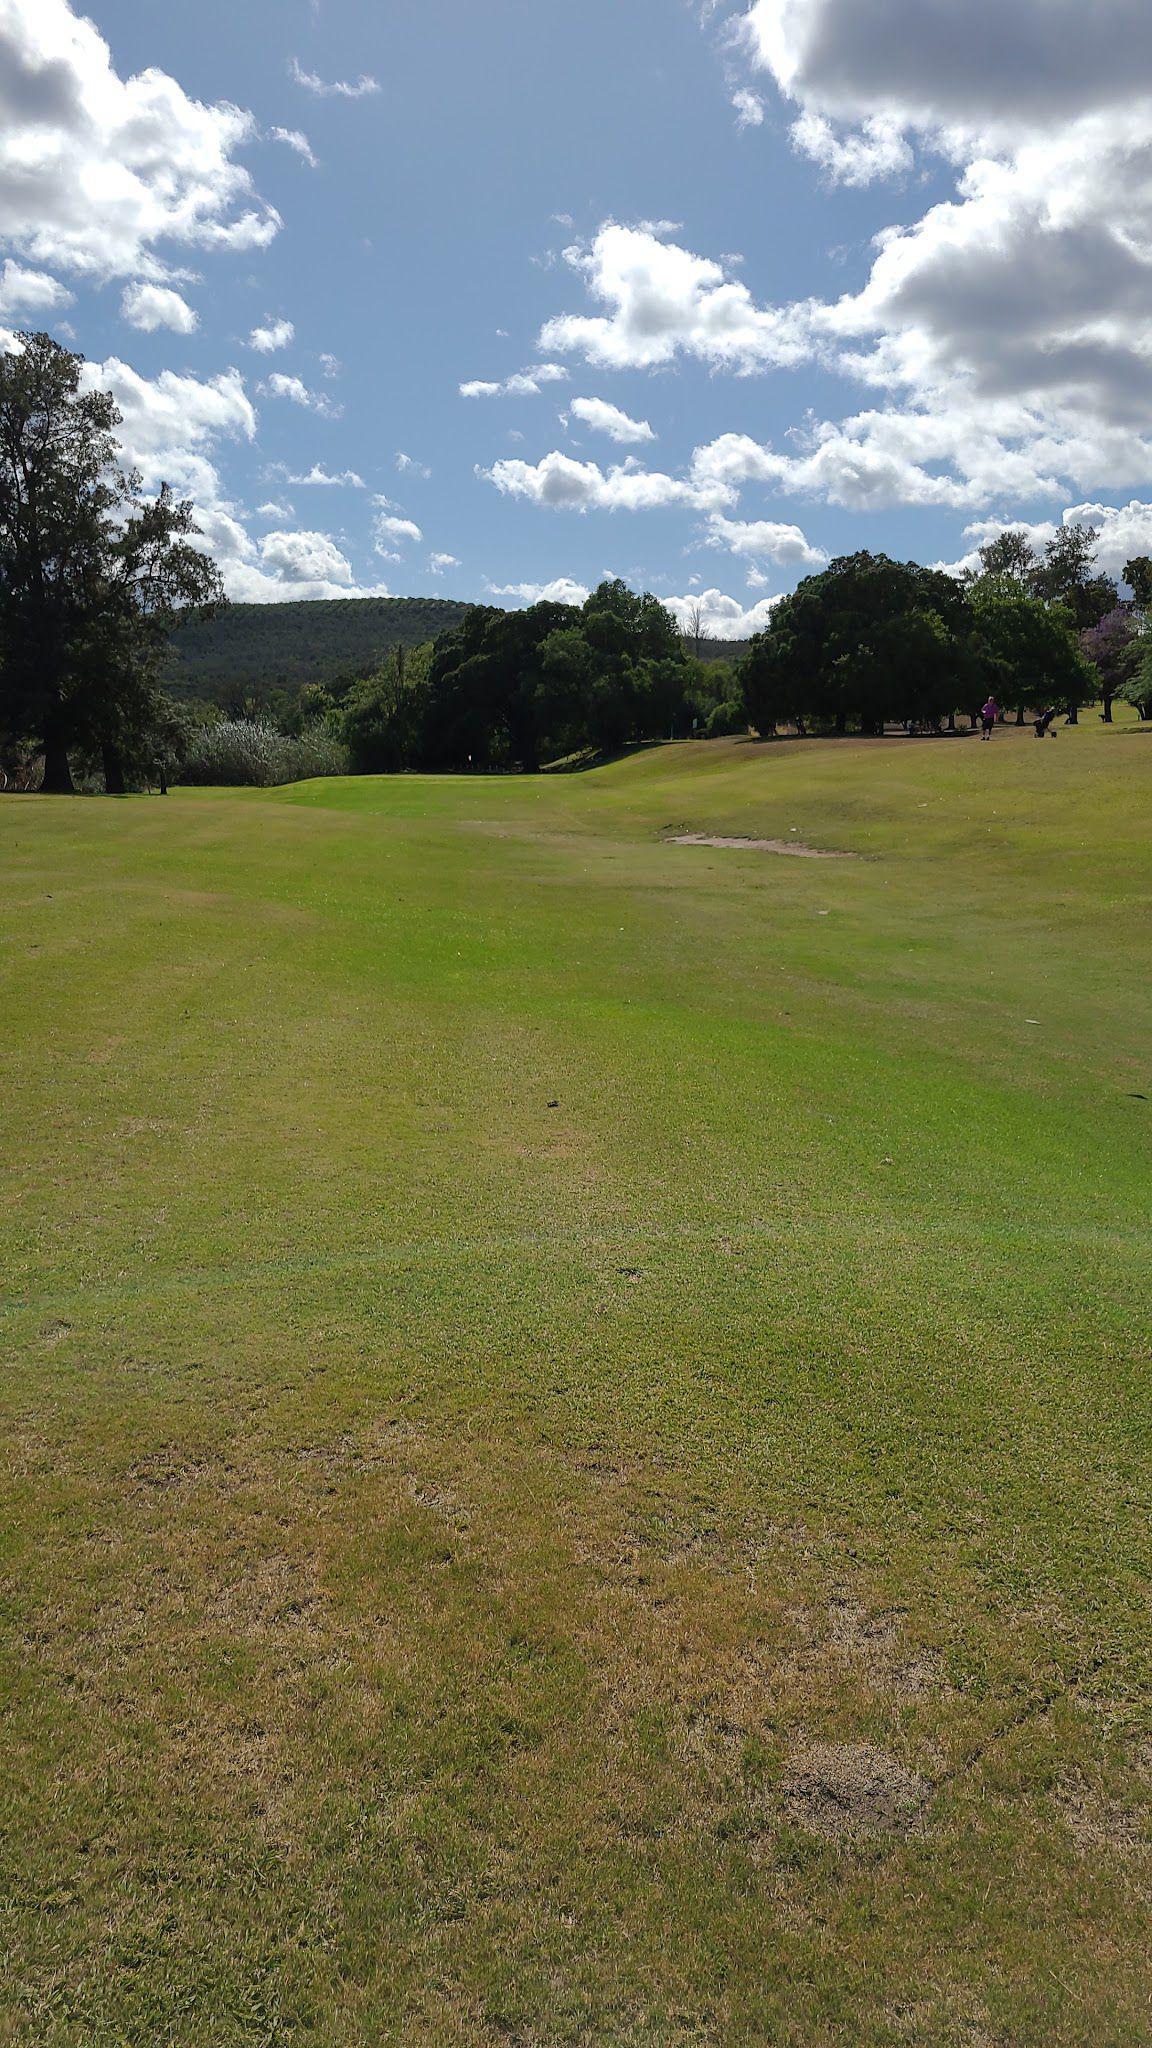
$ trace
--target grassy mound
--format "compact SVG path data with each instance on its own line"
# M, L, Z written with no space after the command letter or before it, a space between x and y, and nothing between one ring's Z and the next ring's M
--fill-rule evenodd
M1086 727L1049 742L730 744L666 747L578 778L345 782L112 803L12 798L1 805L6 1272L0 1323L5 1460L7 2040L26 2048L561 2045L1127 2048L1146 2037L1152 1776L1148 1633L1151 735ZM673 840L691 834L856 854L825 862Z

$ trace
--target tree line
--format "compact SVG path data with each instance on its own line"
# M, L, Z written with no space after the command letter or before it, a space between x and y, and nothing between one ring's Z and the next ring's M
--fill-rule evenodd
M745 732L878 733L893 723L932 731L975 715L989 693L1021 720L1030 709L1061 708L1073 721L1084 704L1100 700L1107 720L1118 696L1152 717L1152 558L1125 564L1126 598L1096 564L1093 530L1069 524L1038 551L1022 531L1001 532L961 577L863 551L836 560L775 605L766 628L734 662L703 659L700 621L681 629L658 599L608 580L580 606L543 602L513 613L482 605L458 611L444 631L419 646L395 645L369 675L304 685L271 722L257 707L180 703L164 681L175 629L218 613L224 602L219 574L200 543L192 505L163 488L150 500L120 457L114 401L91 387L83 360L43 334L24 334L0 361L0 777L19 766L47 792L70 792L79 775L111 792L173 780L274 780L306 772L521 771L601 757L652 739Z

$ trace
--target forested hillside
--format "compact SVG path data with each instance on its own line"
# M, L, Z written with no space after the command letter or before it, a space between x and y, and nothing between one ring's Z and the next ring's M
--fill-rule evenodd
M235 710L295 695L306 684L338 685L355 681L373 671L390 648L402 645L410 649L434 638L460 621L469 607L454 601L420 598L392 598L229 605L218 616L180 627L174 635L165 679L180 696L199 698Z

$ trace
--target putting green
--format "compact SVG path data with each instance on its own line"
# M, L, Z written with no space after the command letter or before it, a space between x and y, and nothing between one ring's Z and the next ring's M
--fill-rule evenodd
M1149 1557L1152 731L1088 723L1058 738L667 746L581 777L361 780L117 802L15 798L0 801L5 1694L3 2042L38 2048L368 2048L722 2048L763 2042L795 2048L1128 2048L1152 2037L1146 1946L1152 1855ZM856 859L782 859L783 841Z

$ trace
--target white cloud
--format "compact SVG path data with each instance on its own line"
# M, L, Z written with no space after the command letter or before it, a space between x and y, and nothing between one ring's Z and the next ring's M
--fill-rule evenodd
M695 451L692 472L700 484L725 488L734 495L750 483L860 510L876 510L908 504L970 509L987 500L987 492L979 483L925 467L925 461L957 457L964 424L893 412L858 416L837 426L822 422L809 430L799 454L783 454L744 435L727 434ZM975 436L965 452L970 461L978 461L981 449Z
M433 574L439 575L452 568L461 566L458 558L448 552L434 552L430 558L430 567Z
M832 182L855 188L908 173L914 167L914 153L898 124L888 117L876 117L865 121L859 130L841 137L826 116L810 112L801 116L790 129L794 148L822 167Z
M230 370L206 381L164 370L156 379L148 380L115 356L102 363L86 363L83 375L87 388L111 391L123 418L119 434L130 460L140 467L148 484L166 479L178 486L187 465L195 475L202 450L222 439L252 441L256 431L256 415L238 371Z
M658 437L648 422L635 420L617 406L598 398L576 398L569 406L569 416L576 419L593 431L603 433L620 444L652 442Z
M544 584L525 582L500 586L488 584L490 595L516 599L521 605L530 606L542 602L553 602L580 607L586 602L591 593L588 587L570 578L561 577Z
M182 247L248 249L266 246L278 230L279 216L256 196L247 170L235 160L237 150L256 137L252 117L231 105L206 105L191 98L171 76L153 68L125 81L113 68L108 45L92 22L74 13L65 0L3 0L0 10L0 238L34 261L107 278L125 275L157 279L166 275L160 251L169 242Z
M282 318L254 328L249 337L248 347L259 353L270 353L275 352L291 344L295 336L294 324L290 320Z
M767 598L747 608L737 599L713 588L664 599L664 603L682 627L695 630L697 618L705 633L718 640L746 640L766 628L779 597Z
M296 83L319 97L332 97L353 100L377 94L381 89L377 80L365 73L357 81L326 81L321 77L303 70L297 59L293 58L290 63L290 73Z
M395 458L395 467L400 474L410 473L418 476L425 480L430 479L432 473L430 468L403 451L397 451Z
M1134 500L1122 506L1088 502L1066 506L1058 520L1033 522L992 518L973 522L965 528L964 538L971 543L971 551L954 564L945 565L954 571L978 567L978 548L1008 528L1024 534L1039 552L1061 527L1075 524L1091 526L1096 532L1096 568L1120 580L1125 564L1134 557L1152 555L1152 504Z
M355 581L350 563L335 542L322 532L299 531L275 531L264 537L260 544L261 567L278 577L292 583L334 585L349 590Z
M340 417L340 408L336 406L323 394L315 393L297 376L274 371L259 387L260 395L286 399L296 405L313 411L326 418L334 419Z
M312 168L318 168L318 160L307 137L302 131L283 127L273 127L270 132L270 139L286 146L299 156Z
M732 105L737 114L737 125L742 130L761 126L765 119L765 108L762 99L755 93L745 88L735 92L732 98Z
M198 315L178 292L171 288L147 283L137 282L126 287L121 300L121 314L129 324L148 333L162 328L185 335L193 333L198 327Z
M724 547L738 557L770 560L780 565L818 567L828 561L826 552L812 545L800 528L794 525L765 520L746 522L732 520L716 513L709 523L709 545Z
M554 510L619 510L638 511L680 505L706 510L717 509L731 497L728 487L706 478L699 481L646 471L629 462L604 472L594 463L580 462L555 450L533 465L517 457L499 460L484 474L505 495L525 498Z
M864 288L837 301L768 309L813 359L885 392L889 411L811 428L806 455L776 480L848 503L912 503L969 506L1146 484L1152 476L1152 441L1147 426L1152 388L1152 10L1141 0L964 0L756 0L744 12L745 47L797 107L793 142L839 180L858 184L913 169L919 153L954 171L955 196L880 234ZM678 346L701 352L686 318Z
M539 342L543 350L578 353L591 363L614 368L653 368L671 364L680 355L692 356L713 367L744 373L801 361L810 348L804 319L798 310L758 307L746 285L727 277L721 265L667 241L651 226L627 227L608 222L587 245L577 244L565 251L565 259L583 278L591 297L610 309L599 315L563 315L546 323Z
M364 479L356 472L351 469L336 473L328 473L320 464L314 464L309 472L302 474L289 476L287 480L293 486L347 487L359 490L367 488Z
M458 389L462 397L469 398L538 395L544 386L566 381L571 373L564 366L549 362L541 362L500 382L473 380L461 384Z
M30 270L9 259L4 264L0 280L0 318L20 320L26 316L54 315L73 303L73 295L55 278L41 271Z
M1035 0L925 0L755 0L744 19L748 45L788 97L849 121L883 114L928 130L958 125L990 140L1073 120L1097 108L1120 112L1146 98L1152 70L1152 16L1142 0Z
M381 540L388 539L398 542L412 541L419 542L423 539L422 529L416 523L409 519L390 514L382 514L377 522L377 533Z
M239 373L233 369L207 381L166 371L150 381L116 357L102 363L87 363L83 375L87 388L110 390L122 414L120 433L126 460L141 471L145 489L153 492L165 480L180 495L192 498L203 545L219 564L228 594L237 601L262 602L291 599L389 595L386 585L358 586L344 553L329 536L308 531L299 536L280 526L257 543L248 531L244 515L224 490L214 459L220 443L254 440L257 418ZM270 500L259 508L259 519L291 520L291 506Z

